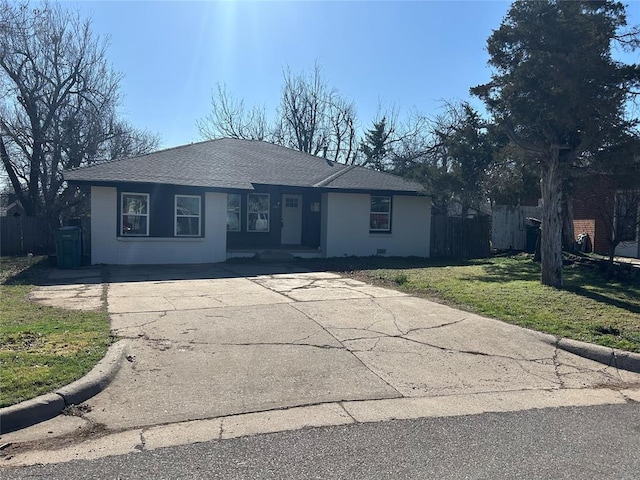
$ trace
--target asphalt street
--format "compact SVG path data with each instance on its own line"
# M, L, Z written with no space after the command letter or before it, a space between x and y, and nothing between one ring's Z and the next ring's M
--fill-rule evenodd
M315 428L194 444L81 461L0 470L0 480L41 478L62 479L216 479L415 479L419 478L440 479L640 479L640 404L629 404L586 407L569 407L441 418L430 418Z

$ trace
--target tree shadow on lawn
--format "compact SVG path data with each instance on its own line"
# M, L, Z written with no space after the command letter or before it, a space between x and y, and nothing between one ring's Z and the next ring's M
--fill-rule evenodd
M507 261L503 262L487 262L483 264L484 274L469 276L468 279L483 282L489 282L506 283L516 281L539 281L541 275L540 264L532 261Z
M629 281L624 283L614 282L608 279L606 272L596 268L588 264L575 263L565 268L565 283L564 290L595 301L620 308L636 314L640 313L640 280Z
M601 303L614 306L636 314L640 314L640 305L636 304L610 296L592 291L579 286L571 285L565 286L565 290Z
M30 265L23 257L3 257L0 269L0 284L5 285L39 285L46 281L47 277L51 271L51 267L46 258L35 259Z
M605 304L617 307L633 313L640 313L640 302L636 303L621 298L625 293L638 289L637 281L624 287L617 284L612 284L598 271L586 266L576 264L571 267L565 267L565 285L563 290ZM532 262L520 262L488 263L484 265L485 275L476 275L468 279L483 282L508 283L514 281L531 281L540 282L540 264ZM585 288L585 285L596 287L599 291Z

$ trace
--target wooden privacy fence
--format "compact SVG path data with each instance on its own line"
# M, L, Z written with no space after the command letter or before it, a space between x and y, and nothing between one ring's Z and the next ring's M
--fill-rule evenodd
M25 255L29 253L40 255L56 254L55 235L55 228L51 228L45 218L19 216L21 217L0 217L0 255ZM90 243L91 239L90 228L90 217L86 217L79 219L70 219L64 224L82 227L83 252L85 256L90 254Z
M534 218L541 219L542 212L540 207L528 206L518 206L496 205L493 207L492 222L492 246L499 250L519 250L532 252L529 223L527 222L527 218ZM535 239L537 228L534 228L533 250L535 248Z
M480 216L471 218L451 217L440 215L433 215L431 226L431 258L484 258L490 256L490 216Z
M47 254L55 252L54 231L50 228L46 219L37 217L28 217L21 216L17 217L0 217L0 255L26 255L27 253L40 254Z

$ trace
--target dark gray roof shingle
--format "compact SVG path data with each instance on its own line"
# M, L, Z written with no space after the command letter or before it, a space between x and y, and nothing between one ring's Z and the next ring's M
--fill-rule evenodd
M168 149L140 156L102 163L64 172L64 177L67 181L79 183L127 182L142 183L157 183L214 188L252 189L254 184L278 185L353 190L381 190L415 192L422 192L424 188L420 184L394 175L378 172L358 166L347 166L287 148L260 141L233 139L217 139Z

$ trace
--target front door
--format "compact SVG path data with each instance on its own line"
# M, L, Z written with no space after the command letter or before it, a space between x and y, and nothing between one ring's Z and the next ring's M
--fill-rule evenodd
M284 194L282 197L282 219L281 244L296 245L301 245L302 215L302 196L298 195Z

